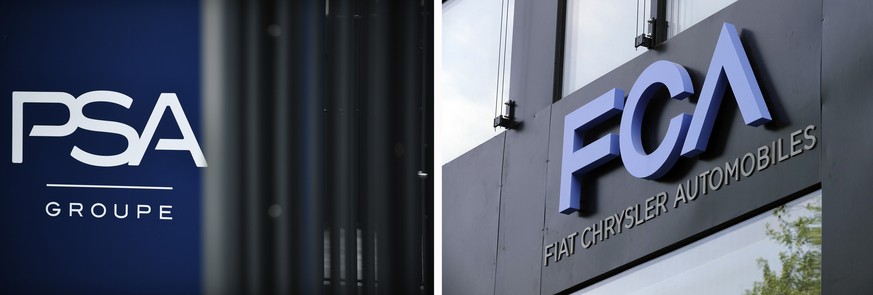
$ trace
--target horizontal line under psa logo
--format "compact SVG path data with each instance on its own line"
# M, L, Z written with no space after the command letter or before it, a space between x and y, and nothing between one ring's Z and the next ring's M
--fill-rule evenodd
M142 186L120 185L107 185L85 184L46 184L46 187L65 188L85 188L108 189L122 189L145 190L173 190L173 187L159 186Z

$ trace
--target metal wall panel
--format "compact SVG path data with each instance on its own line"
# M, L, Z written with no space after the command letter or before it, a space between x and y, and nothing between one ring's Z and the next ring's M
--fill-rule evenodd
M547 107L530 118L519 128L505 132L506 142L503 160L502 187L500 199L500 212L495 294L539 294L540 268L542 264L541 255L536 249L541 248L543 243L543 207L545 203L546 163L549 140L548 141L551 108Z
M873 222L873 200L869 197L873 187L871 168L873 164L873 157L869 156L873 143L873 115L873 55L873 20L868 16L873 9L873 2L859 1L825 0L823 9L822 82L821 80L822 120L827 129L824 133L822 161L823 219L823 241L822 294L869 294L873 288L870 266L873 262L873 256L868 254L873 247L873 236L866 233Z
M448 294L494 294L495 271L497 252L499 206L503 156L506 133L501 133L473 150L459 157L443 166L443 222L443 293Z

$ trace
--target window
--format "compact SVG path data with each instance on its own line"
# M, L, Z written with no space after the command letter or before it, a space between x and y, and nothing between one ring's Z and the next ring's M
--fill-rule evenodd
M647 22L652 16L652 5L666 5L667 37L672 37L731 4L737 0L716 0L708 1L670 0L620 1L602 0L566 0L566 10L563 61L563 72L560 98L568 95L628 61L647 51L645 47L635 47L635 37L642 34L650 33Z
M822 194L820 190L740 223L720 232L574 293L588 295L611 294L669 294L673 295L694 294L777 294L783 291L773 290L778 287L786 287L804 294L812 290L819 291L821 283ZM781 276L784 271L790 272L790 278Z
M443 3L442 42L441 96L437 98L443 107L440 116L441 124L438 130L442 139L451 139L440 142L443 163L450 161L503 131L492 126L494 118L503 111L503 102L508 100L512 50L512 29L514 10L514 0L454 0Z
M711 0L703 1L681 0L667 0L668 37L672 37L701 21L707 17L714 14L738 0Z
M646 51L645 47L634 48L633 44L638 22L635 13L638 7L635 1L596 0L567 0L564 54L562 93L562 97L566 96L597 78Z

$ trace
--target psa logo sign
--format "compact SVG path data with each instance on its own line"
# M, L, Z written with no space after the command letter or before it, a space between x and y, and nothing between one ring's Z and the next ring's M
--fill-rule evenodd
M646 107L660 87L665 86L673 99L681 100L695 93L689 74L681 65L665 60L656 61L643 71L635 82L625 103L623 89L612 89L589 103L565 116L559 209L561 213L568 214L580 210L581 175L620 156L627 171L635 177L647 179L658 179L667 173L680 157L693 157L706 150L709 137L727 86L731 86L745 123L750 126L758 126L772 120L742 44L733 25L726 22L722 27L693 116L684 112L670 120L666 136L656 150L649 154L645 152L641 138L641 127ZM621 114L620 135L609 134L591 143L583 143L581 134L617 114Z
M12 163L23 163L24 138L23 131L24 103L48 103L65 105L69 112L69 121L62 125L34 125L29 133L30 137L65 137L80 129L96 132L122 135L127 141L127 149L115 155L101 155L90 153L74 145L69 155L81 162L92 166L109 167L124 165L138 166L154 136L159 123L168 109L172 114L182 134L182 139L158 139L155 150L189 151L197 167L206 167L207 163L177 96L172 93L161 93L141 134L129 125L119 122L95 119L83 115L83 107L91 103L111 103L129 109L134 100L126 95L117 92L100 90L85 93L76 98L65 92L13 92L12 103Z

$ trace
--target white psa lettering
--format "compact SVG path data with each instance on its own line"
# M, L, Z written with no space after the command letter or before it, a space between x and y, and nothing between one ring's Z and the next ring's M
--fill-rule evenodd
M162 150L189 151L197 167L206 167L207 163L197 140L177 96L173 93L161 93L141 135L135 129L124 123L97 119L85 116L82 111L85 105L96 102L111 103L129 109L134 100L125 94L112 91L99 90L85 93L76 98L65 92L39 92L17 91L13 92L12 107L12 163L23 163L24 138L23 133L24 103L49 103L65 105L70 113L69 120L62 125L34 125L29 134L32 137L66 137L80 128L94 132L115 134L125 137L128 147L120 153L112 155L99 155L87 152L75 145L69 154L77 160L88 165L103 167L110 167L123 165L138 166L152 141L159 122L168 108L182 134L182 139L159 139L155 149Z

